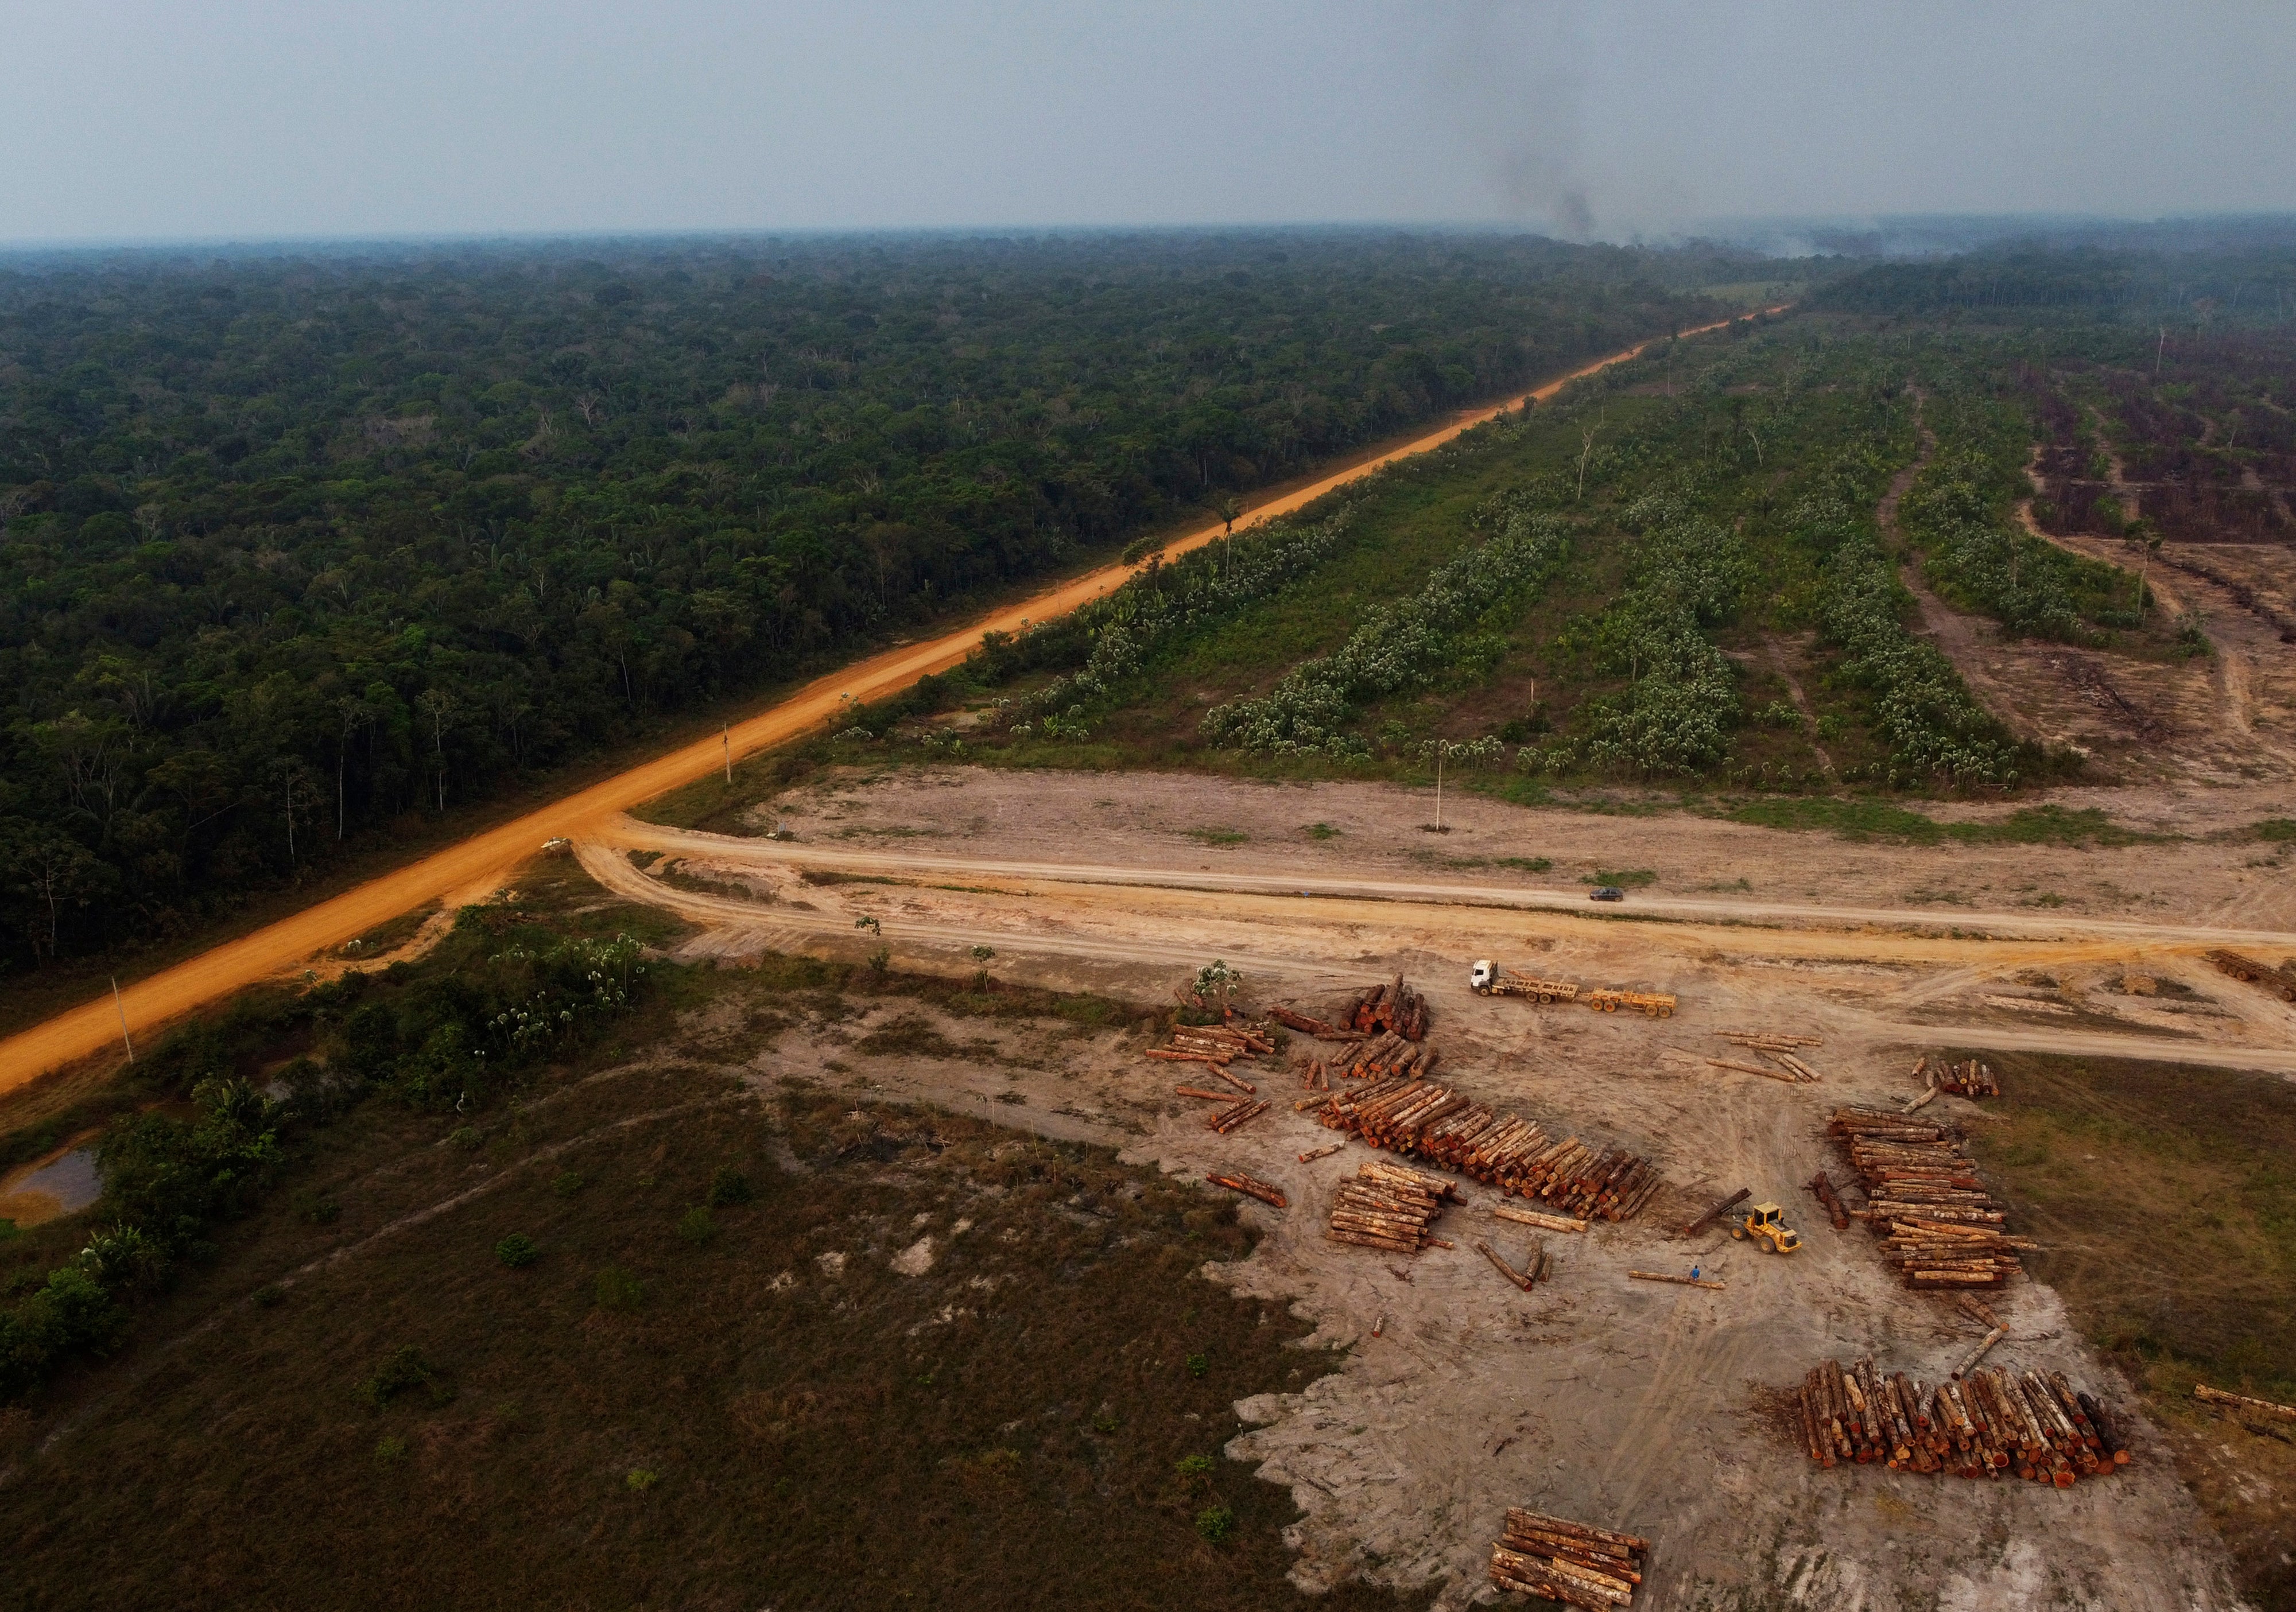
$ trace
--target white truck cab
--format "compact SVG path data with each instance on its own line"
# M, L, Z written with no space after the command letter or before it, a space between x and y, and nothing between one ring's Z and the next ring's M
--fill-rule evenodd
M1478 994L1488 994L1496 976L1495 963L1489 960L1478 960L1472 963L1471 970L1471 986Z

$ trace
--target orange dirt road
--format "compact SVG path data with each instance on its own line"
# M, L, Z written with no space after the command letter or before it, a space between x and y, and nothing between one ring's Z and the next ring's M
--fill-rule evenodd
M119 1041L122 1011L131 1031L145 1031L238 990L284 973L388 921L433 901L482 896L497 879L554 837L571 837L602 815L620 813L725 766L725 740L692 743L125 987L117 1008L108 994L0 1043L0 1093ZM729 730L735 759L827 724L849 697L862 703L883 698L963 661L987 631L1018 632L1024 624L1065 614L1125 581L1136 568L1117 564L1096 569L931 641L894 648L816 680L785 700ZM1581 367L1521 397L1457 418L1439 430L1250 509L1242 525L1288 513L1392 462L1429 451L1527 401L1545 401L1570 381L1634 357L1652 343L1646 341ZM1170 557L1201 547L1223 535L1217 523L1175 539L1162 551ZM1682 332L1686 337L1726 327L1731 319Z

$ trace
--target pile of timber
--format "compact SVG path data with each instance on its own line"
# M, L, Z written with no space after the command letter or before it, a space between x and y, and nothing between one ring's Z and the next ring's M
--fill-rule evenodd
M2227 950L2215 949L2204 953L2205 959L2220 971L2244 983L2255 984L2276 994L2284 1001L2296 1002L2296 966L2284 964L2278 968Z
M1930 1088L1972 1099L2002 1094L1998 1081L1988 1064L1973 1060L1934 1065L1925 1065L1915 1072L1923 1075Z
M1797 1395L1805 1449L1811 1459L1829 1469L1843 1459L1920 1473L1997 1477L2012 1472L2021 1478L2069 1489L2080 1477L2103 1477L2129 1461L2128 1447L2120 1428L2095 1397L2074 1389L2062 1373L1974 1370L1964 1379L1929 1386L1899 1373L1884 1375L1863 1359L1847 1367L1829 1360L1809 1370Z
M1835 1230L1846 1230L1849 1224L1849 1212L1827 1173L1821 1169L1807 1185L1825 1209Z
M1423 1041L1414 1042L1391 1030L1361 1039L1343 1051L1308 1062L1303 1083L1310 1089L1328 1089L1331 1076L1361 1079L1374 1079L1406 1073L1420 1079L1431 1075L1441 1059L1439 1050Z
M1383 1078L1358 1090L1337 1092L1319 1108L1324 1125L1359 1136L1373 1145L1456 1170L1512 1196L1540 1199L1571 1216L1623 1220L1636 1213L1656 1191L1660 1181L1651 1162L1620 1147L1598 1148L1573 1138L1551 1139L1538 1123L1499 1112L1446 1086L1405 1075Z
M1168 1061L1191 1061L1207 1063L1224 1068L1238 1058L1250 1059L1275 1052L1275 1046L1256 1026L1246 1025L1175 1026L1168 1046L1148 1050L1145 1056Z
M1650 1541L1633 1535L1600 1529L1526 1510L1511 1508L1507 1510L1504 1534L1495 1544L1488 1575L1494 1585L1576 1607L1597 1608L1630 1606L1636 1587L1642 1583Z
M1866 1187L1867 1226L1881 1236L1884 1256L1899 1272L1906 1286L1927 1290L2000 1287L2022 1266L2019 1256L2038 1245L2003 1232L2006 1212L1984 1186L1961 1143L1945 1126L1916 1121L1896 1110L1846 1108L1837 1109L1828 1127L1848 1145L1851 1164Z
M1423 1039L1428 1025L1428 1006L1418 990L1408 986L1400 972L1390 982L1367 987L1358 994L1342 1016L1340 1027L1363 1032L1389 1031L1414 1043Z
M1366 1038L1365 1033L1338 1027L1325 1020L1280 1005L1268 1008L1269 1016L1277 1022L1297 1032L1326 1041L1359 1041Z
M1456 1246L1432 1235L1429 1229L1453 1189L1448 1182L1382 1161L1361 1164L1354 1178L1343 1180L1335 1192L1326 1239L1340 1242L1413 1254L1429 1246L1448 1248Z

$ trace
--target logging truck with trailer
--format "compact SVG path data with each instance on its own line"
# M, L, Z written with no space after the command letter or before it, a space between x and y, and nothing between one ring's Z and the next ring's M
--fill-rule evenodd
M1672 1016L1677 1005L1677 997L1671 994L1640 993L1611 988L1599 988L1588 994L1586 999L1588 1006L1597 1011L1615 1012L1621 1007L1642 1012L1652 1018L1667 1018Z
M1733 1240L1743 1240L1749 1238L1766 1244L1774 1254L1791 1254L1801 1245L1798 1234L1783 1223L1780 1206L1773 1201L1751 1206L1732 1230Z
M1479 994L1521 996L1541 1003L1569 1002L1577 999L1579 988L1576 983L1522 976L1510 970L1500 969L1490 960L1477 960L1471 968L1471 985Z
M2213 949L2205 953L2205 959L2221 972L2244 983L2258 985L2291 1002L2296 1002L2296 965L2284 964L2278 968L2225 949Z

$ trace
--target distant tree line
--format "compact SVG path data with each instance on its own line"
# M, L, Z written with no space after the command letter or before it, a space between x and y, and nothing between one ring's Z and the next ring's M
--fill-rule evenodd
M1690 287L1748 277L1754 261L1704 250L1663 254L1512 238L1300 233L1004 239L886 238L206 256L118 254L0 259L0 946L7 968L183 929L251 888L299 876L357 835L485 795L512 776L637 733L661 714L781 679L1128 535L1628 341L1718 312Z
M2224 323L2284 323L2296 318L2296 246L2277 244L2241 250L2198 254L2022 247L1935 259L1878 264L1834 280L1814 293L1807 306L1833 311L1917 315L1957 312L1974 316L2030 318L2038 314L2154 320L2183 337Z

